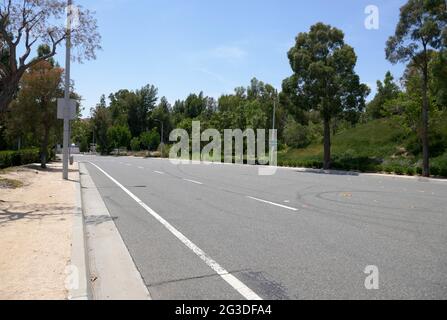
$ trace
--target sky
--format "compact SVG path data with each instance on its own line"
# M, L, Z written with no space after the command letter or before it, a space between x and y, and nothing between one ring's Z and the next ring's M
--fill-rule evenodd
M89 116L90 108L97 104L102 94L108 95L121 89L136 90L147 84L154 84L159 89L159 97L166 96L171 104L178 99L185 99L188 94L203 91L205 95L217 98L222 94L231 93L236 87L249 85L251 79L255 77L280 89L282 80L292 74L286 52L294 45L296 36L301 32L307 32L312 25L320 21L345 31L345 42L353 47L358 57L356 69L363 83L368 84L373 91L369 99L374 95L377 80L384 78L385 73L389 70L399 79L405 66L392 64L385 59L385 42L394 32L399 16L399 8L407 1L403 0L247 0L74 0L74 3L95 11L102 39L102 50L98 52L96 60L73 64L71 77L75 83L75 89L83 98L84 116ZM367 29L364 22L370 15L364 11L371 4L379 9L378 29ZM64 50L60 50L57 59L64 66Z

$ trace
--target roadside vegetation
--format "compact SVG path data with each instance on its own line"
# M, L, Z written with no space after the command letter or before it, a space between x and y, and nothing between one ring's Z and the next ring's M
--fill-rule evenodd
M249 84L235 88L234 93L212 98L201 92L191 93L183 100L170 102L164 97L159 97L157 87L149 84L138 89L124 89L102 96L97 105L91 108L91 118L76 120L72 126L72 141L80 147L81 152L97 151L102 154L167 156L169 148L169 134L174 128L185 129L191 135L192 121L200 121L202 131L212 127L222 132L226 129L272 129L274 117L279 139L279 165L289 166L430 176L447 176L447 13L445 0L409 0L401 9L396 30L383 45L385 58L391 63L403 63L407 66L403 74L393 76L389 71L378 81L375 95L370 97L371 90L355 72L358 60L355 50L346 40L344 32L336 27L319 22L298 34L294 45L287 53L291 69L290 76L284 80L280 92L266 82L253 78ZM45 147L61 141L60 123L49 123L50 129L16 125L19 111L32 110L33 118L55 108L54 99L46 105L27 104L33 96L26 91L28 78L32 78L33 72L47 70L46 83L50 78L50 74L59 72L60 68L47 57L43 62L27 69L19 87L19 93L8 108L9 116L0 117L0 148L14 148L19 144L39 147L41 156L45 154ZM54 84L52 98L60 96L60 83ZM51 53L46 47L41 49L44 58ZM43 87L31 94L44 94ZM50 132L48 139L45 132Z

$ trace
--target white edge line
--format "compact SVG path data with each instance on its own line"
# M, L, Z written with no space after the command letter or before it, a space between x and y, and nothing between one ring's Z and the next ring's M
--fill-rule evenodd
M182 179L185 181L200 185L203 185L203 183L197 181L186 179Z
M191 250L225 281L245 298L248 300L262 300L262 298L249 288L237 278L231 274L210 257L201 249L197 246L179 231L131 192L122 185L115 179L94 163L88 162L99 170L141 206L186 246Z
M294 211L299 211L299 209L283 205L268 201L256 198L249 196L246 197L248 198L257 201L269 204L283 208Z
M164 175L164 172L158 171L155 171L153 172L161 175Z

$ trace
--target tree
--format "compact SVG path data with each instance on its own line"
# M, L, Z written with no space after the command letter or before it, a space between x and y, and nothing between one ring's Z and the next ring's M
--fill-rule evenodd
M288 56L294 74L283 82L283 90L286 95L291 96L290 100L293 101L292 107L307 110L315 110L319 111L324 123L324 168L329 170L331 163L331 119L345 112L360 111L364 110L365 99L369 92L369 88L365 85L360 83L359 77L354 70L357 59L354 49L344 42L344 35L342 31L322 23L314 24L308 33L301 33L297 36L295 46L289 51Z
M122 147L126 148L128 147L132 137L129 128L125 126L113 126L108 129L107 134L108 138L110 142L113 146L114 148L118 149L118 155L119 153L119 149Z
M428 129L429 131L429 110L430 104L428 95L429 77L430 52L446 46L446 41L447 7L445 0L410 0L401 8L400 15L400 19L396 28L395 34L388 39L386 47L386 56L388 60L394 64L401 62L406 62L410 61L421 71L423 80L422 83L422 128L420 137L423 148L423 175L427 177L430 175Z
M160 143L160 135L155 128L151 131L142 133L140 137L141 144L150 151L151 150L156 150Z
M90 11L79 7L76 13L77 22L72 24L72 30L67 30L64 22L66 18L65 12L66 6L66 0L48 0L44 1L38 0L4 0L0 6L0 51L1 55L0 64L0 112L5 111L17 91L20 80L26 71L40 62L45 61L56 55L57 49L62 42L67 38L68 31L71 31L71 42L72 46L79 49L77 59L95 59L95 53L99 48L100 36L97 30L97 24ZM30 58L34 45L45 44L50 48L48 53L34 58ZM69 10L72 18L75 10Z
M131 131L133 137L138 137L142 133L148 130L150 114L156 106L158 90L155 86L151 85L147 85L140 89L136 91L133 99L129 101L128 110L128 125Z
M102 154L108 154L110 151L111 145L108 138L108 130L112 123L110 112L109 108L107 108L105 97L106 96L102 95L99 104L97 104L95 108L91 110L93 131L94 139L97 143L98 147L98 151Z
M186 117L193 118L195 118L199 116L206 108L206 99L203 94L201 91L199 95L194 94L190 94L185 101L185 113Z
M39 140L41 159L41 166L45 169L48 159L48 149L52 132L57 126L57 105L56 98L61 95L62 91L61 85L62 79L62 69L56 67L47 61L42 61L33 65L23 76L21 82L21 89L16 99L9 107L9 122L8 127L12 130L16 129L20 135L30 132Z
M92 140L93 136L92 124L90 120L84 119L78 119L73 122L71 130L71 138L74 143L78 144L81 152L89 152L90 144Z
M158 89L151 85L147 85L144 87L137 91L121 90L109 96L110 102L110 109L113 125L128 126L133 137L137 137L148 129L150 125L150 114L156 106L157 96Z
M163 123L163 127L164 132L163 133L164 143L168 142L170 132L172 131L173 127L171 116L171 107L166 97L162 97L158 106L152 111L150 118L150 123L154 126L158 127L162 125L157 121L161 121ZM161 130L163 128L158 128Z
M443 108L447 108L447 51L441 51L436 54L432 61L431 67L432 77L432 88L435 99L439 107Z
M394 81L392 74L388 71L385 76L384 82L377 81L377 92L374 98L367 106L367 111L369 115L374 119L378 119L384 117L384 107L387 102L397 98L399 96L400 90L398 86Z

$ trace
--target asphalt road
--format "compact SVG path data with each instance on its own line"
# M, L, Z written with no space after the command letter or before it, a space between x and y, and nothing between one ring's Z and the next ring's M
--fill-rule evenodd
M289 169L281 169L273 176L259 176L257 168L248 166L191 164L175 165L166 160L133 158L91 157L78 157L86 165L105 202L130 253L153 299L244 299L244 295L208 265L205 260L211 259L254 293L263 299L447 299L447 182L364 175L356 176L304 173ZM205 258L179 240L171 230L114 182L110 177L139 199L156 214L206 254ZM373 265L379 269L379 290L365 289L365 267Z

